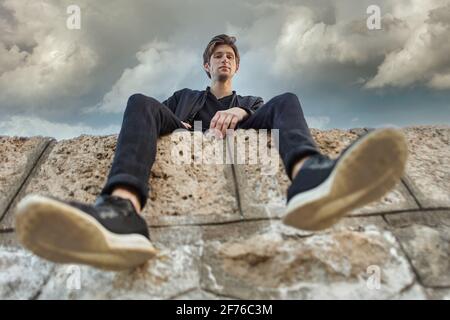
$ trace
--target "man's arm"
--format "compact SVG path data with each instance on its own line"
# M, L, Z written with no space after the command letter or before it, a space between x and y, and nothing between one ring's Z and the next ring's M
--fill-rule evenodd
M248 115L249 116L253 114L256 110L264 104L264 102L262 98L261 97L257 97L257 98L253 104L254 105L248 106L237 106L240 108L246 111Z
M178 103L177 93L179 92L175 92L174 94L164 101L161 103L167 106L174 114Z
M178 103L178 98L177 96L180 91L177 91L170 97L161 103L167 106L174 114ZM184 126L187 129L191 129L192 126L189 124L182 121L181 122Z

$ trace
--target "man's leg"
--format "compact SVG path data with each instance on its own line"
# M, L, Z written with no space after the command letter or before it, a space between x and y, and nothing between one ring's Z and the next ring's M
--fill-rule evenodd
M300 102L296 95L291 93L286 93L274 97L258 109L255 113L238 125L238 128L245 129L279 129L279 144L277 147L286 170L287 175L292 179L299 168L299 164L303 162L307 156L320 153L312 137L308 126L306 122Z
M148 181L151 168L155 160L157 148L157 141L158 137L170 133L179 128L184 128L180 119L177 118L170 109L155 99L141 94L135 94L130 97L124 114L123 121L112 166L106 183L100 195L110 194L129 199L133 204L138 212L145 206L148 195Z
M54 262L86 264L101 268L113 270L127 269L140 265L158 253L150 241L148 226L145 220L137 211L144 206L147 199L148 189L147 185L151 167L155 160L157 138L178 128L184 128L183 124L168 108L152 98L137 94L130 97L127 105L112 167L107 182L94 205L73 201L67 201L39 195L30 195L19 202L16 218L16 232L22 245L37 255Z
M331 226L352 210L379 199L395 186L400 180L405 170L407 154L407 144L404 135L401 131L389 128L375 130L356 140L345 149L337 159L331 159L318 151L312 139L302 113L297 97L292 94L288 93L274 98L267 103L241 124L240 128L269 129L279 129L279 150L288 174L293 173L291 177L292 182L287 192L287 205L283 220L285 224L302 229L311 230L320 230ZM306 159L298 171L302 158Z

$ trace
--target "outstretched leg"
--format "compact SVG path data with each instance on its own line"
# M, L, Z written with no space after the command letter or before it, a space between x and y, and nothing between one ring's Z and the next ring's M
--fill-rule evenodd
M296 95L291 93L286 93L274 97L258 109L255 113L239 124L238 128L245 129L279 129L279 144L277 147L286 170L286 172L291 179L295 174L294 170L297 164L306 158L307 156L320 153L316 144L313 139L308 126L306 122L300 102Z
M151 243L147 223L137 211L144 206L147 199L149 174L156 157L157 138L184 126L180 120L164 105L154 99L137 93L130 97L127 105L112 167L106 184L94 205L86 204L75 201L66 201L39 195L29 195L18 204L16 218L16 231L20 242L33 253L54 262L63 263L80 263L111 270L127 269L140 265L155 255L157 251Z
M106 183L100 195L111 194L121 195L128 191L137 197L139 204L139 209L145 206L148 196L148 181L151 168L155 160L157 148L157 141L158 137L168 134L179 128L184 128L180 119L177 118L170 109L155 99L141 94L135 94L130 97L127 104L112 166Z
M307 127L298 99L295 95L288 93L274 98L260 108L239 127L245 129L279 129L279 151L287 172L290 176L292 183L287 192L287 205L283 220L285 224L301 229L312 230L317 230L329 227L350 211L380 198L395 186L400 180L405 170L407 155L407 146L405 137L401 131L389 128L375 130L358 139L345 149L337 159L331 159L318 151Z

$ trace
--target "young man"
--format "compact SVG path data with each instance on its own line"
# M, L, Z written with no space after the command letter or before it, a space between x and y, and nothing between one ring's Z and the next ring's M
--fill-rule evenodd
M286 93L275 97L266 103L259 97L238 95L232 89L232 80L239 68L240 56L233 37L218 35L210 41L203 55L204 69L212 83L203 91L184 89L176 92L162 103L153 98L140 94L134 94L128 100L113 162L107 181L95 204L91 205L36 195L29 195L19 203L16 218L17 235L22 244L36 254L55 262L70 263L82 263L106 269L117 270L136 267L155 255L156 251L149 239L148 226L140 214L147 200L150 169L155 160L158 137L168 134L177 129L192 129L194 120L202 121L203 130L212 129L223 138L227 129L279 129L279 152L287 173L292 182L287 195L287 206L283 222L291 226L308 230L319 230L330 226L351 210L380 198L399 181L404 171L407 154L406 142L402 133L393 129L375 130L356 140L336 159L331 159L320 153L311 135L303 114L302 108L296 94Z

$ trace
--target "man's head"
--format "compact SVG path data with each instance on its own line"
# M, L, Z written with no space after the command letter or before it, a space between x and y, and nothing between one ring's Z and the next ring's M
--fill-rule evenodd
M239 68L240 56L237 48L235 44L236 39L237 38L223 34L214 37L209 43L206 48L203 55L203 61L204 69L210 79L220 81L225 81L232 78Z

